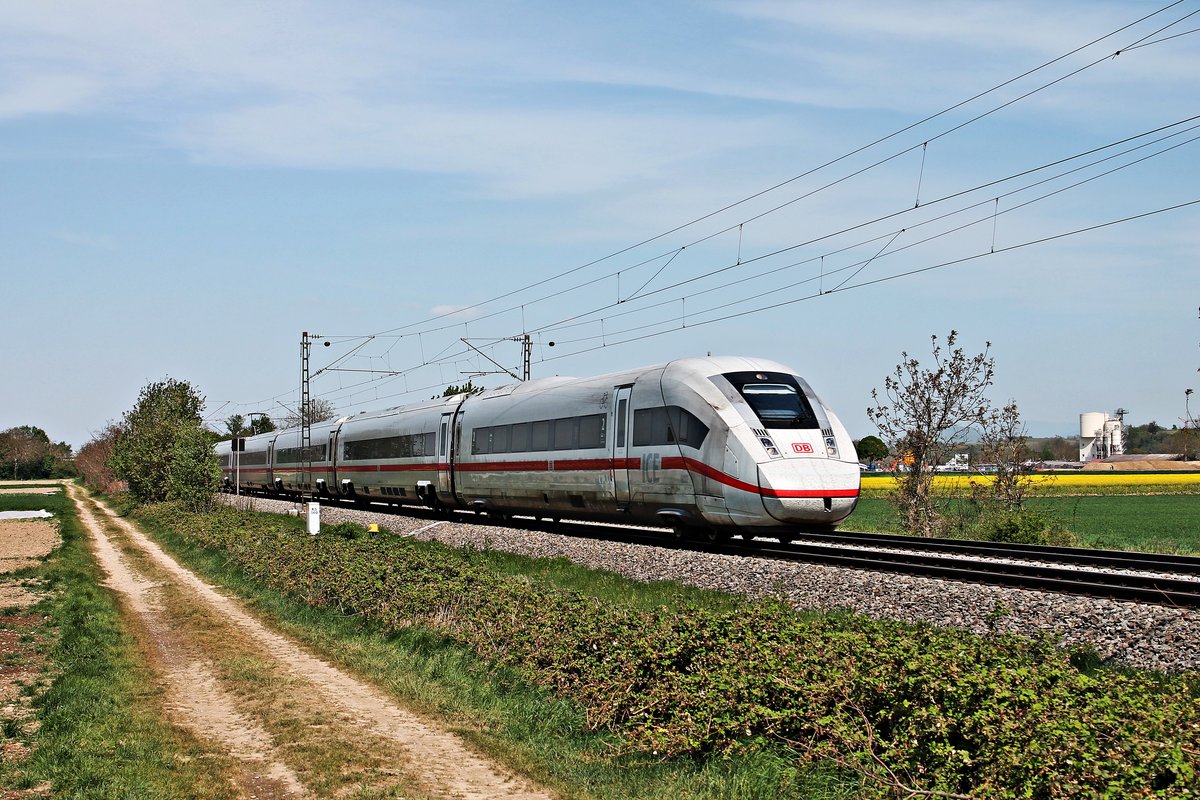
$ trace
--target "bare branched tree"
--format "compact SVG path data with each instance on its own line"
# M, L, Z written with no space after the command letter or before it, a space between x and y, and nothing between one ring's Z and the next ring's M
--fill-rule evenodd
M931 337L933 367L926 369L906 352L902 352L902 361L885 381L883 400L875 389L871 396L876 405L867 409L868 416L876 425L884 439L901 455L897 491L893 496L907 530L925 536L939 535L944 518L931 491L936 466L945 461L973 427L980 425L992 409L984 393L992 383L995 361L988 355L990 341L981 354L967 356L957 344L958 333L952 330L946 338L944 351L936 335Z
M983 485L973 485L973 499L978 503L997 504L1007 510L1018 511L1035 483L1030 470L1023 465L1029 460L1028 439L1015 401L1011 401L1002 408L990 410L980 422L980 455L984 461L994 465L991 482Z
M95 434L79 451L74 460L80 474L88 485L103 492L111 493L128 488L115 475L109 463L116 441L122 433L122 425L117 422L109 421L101 432Z
M71 474L71 447L64 443L53 443L43 429L31 425L23 425L0 432L0 460L5 466L0 474L13 479L32 478L44 478Z
M1185 414L1182 420L1182 425L1175 438L1185 460L1191 461L1200 458L1200 446L1198 446L1198 438L1200 438L1200 423L1190 410L1190 399L1194 391L1191 387L1185 390Z
M306 416L307 422L311 425L338 418L338 414L331 402L318 398L309 399L307 406L298 413L290 411L283 419L282 424L283 428L292 428L301 426Z

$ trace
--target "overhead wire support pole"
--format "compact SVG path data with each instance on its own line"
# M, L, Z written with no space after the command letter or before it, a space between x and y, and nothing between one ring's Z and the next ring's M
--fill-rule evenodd
M523 355L523 365L522 382L528 382L531 378L531 367L532 345L531 337L527 332L520 337L522 343Z
M305 484L310 473L308 459L308 449L311 442L310 405L310 375L309 366L310 362L311 340L308 332L302 332L301 349L301 386L300 415L301 437L300 446L306 474Z
M465 338L460 337L460 341L498 367L501 371L515 379L520 380L522 379L512 371L498 362L486 353L473 345ZM483 375L488 373L479 373Z

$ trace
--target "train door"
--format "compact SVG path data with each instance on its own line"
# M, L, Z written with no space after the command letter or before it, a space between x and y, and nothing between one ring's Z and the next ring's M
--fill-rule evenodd
M454 487L452 479L450 445L450 440L452 433L452 413L442 413L437 433L437 493L441 496L449 498L453 496Z
M331 495L338 495L337 468L338 461L337 446L338 429L336 428L329 432L328 441L328 458L329 464L325 477L326 492Z
M631 501L629 473L630 464L628 452L631 438L630 421L631 417L630 400L632 386L617 387L614 404L612 475L616 502L619 508L626 509Z

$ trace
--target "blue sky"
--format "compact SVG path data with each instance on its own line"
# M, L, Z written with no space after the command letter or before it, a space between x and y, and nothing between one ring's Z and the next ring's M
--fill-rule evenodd
M1032 433L1073 433L1081 411L1129 409L1128 422L1178 423L1186 388L1200 385L1200 205L1200 181L1200 91L1200 2L608 2L115 2L0 3L0 318L5 336L0 428L31 423L76 446L128 409L144 384L169 376L193 382L206 396L215 427L230 413L283 412L297 401L301 331L322 335L311 361L315 377L312 390L346 413L424 399L492 365L463 346L461 336L516 370L521 351L503 338L531 333L534 375L588 375L710 352L775 358L806 376L857 437L874 432L864 411L904 351L928 359L930 335L956 330L969 353L989 342L997 365L994 401L1016 400Z

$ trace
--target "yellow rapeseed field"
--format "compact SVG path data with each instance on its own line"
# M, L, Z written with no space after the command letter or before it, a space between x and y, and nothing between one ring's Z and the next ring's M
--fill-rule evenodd
M1178 493L1200 493L1200 472L1139 473L1128 472L1078 471L1080 472L1037 473L1030 476L1034 481L1035 491L1050 493L1112 494ZM940 474L934 477L934 491L949 493L969 490L971 484L986 485L992 482L993 476L986 474ZM895 488L896 480L892 474L862 475L862 488L869 493L887 493Z

